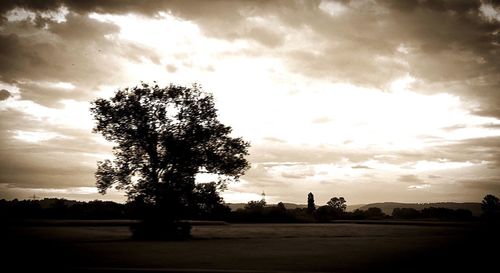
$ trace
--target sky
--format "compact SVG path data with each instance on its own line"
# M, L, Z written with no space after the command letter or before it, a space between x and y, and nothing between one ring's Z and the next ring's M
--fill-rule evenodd
M92 132L94 124L89 109L91 100L110 97L118 89L156 81L161 85L197 83L214 96L220 120L233 128L233 134L250 142L249 169L239 183L231 184L223 194L226 202L244 202L260 199L263 191L269 203L285 202L306 203L308 193L313 191L317 205L324 205L332 196L342 196L351 204L391 201L400 202L478 202L487 194L500 195L500 3L492 1L436 0L268 1L172 1L128 0L122 1L6 0L0 2L0 198L54 197L81 200L125 200L124 193L113 189L103 196L97 193L94 175L98 160L111 158L112 144Z

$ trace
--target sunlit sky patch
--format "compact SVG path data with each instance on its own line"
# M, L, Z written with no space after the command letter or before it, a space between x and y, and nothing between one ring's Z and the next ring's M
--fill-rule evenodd
M110 97L116 89L154 81L162 85L172 83L189 85L195 82L214 94L221 121L233 128L233 134L251 142L249 161L253 165L239 184L231 184L224 194L227 202L243 202L260 199L263 190L269 202L285 202L306 203L308 191L315 193L319 205L333 196L344 195L350 204L386 201L419 202L444 201L477 201L487 193L500 193L499 155L500 151L500 65L498 53L499 6L489 1L472 1L466 3L442 0L440 5L412 5L398 1L275 1L250 3L235 1L210 2L170 1L139 5L104 0L100 3L84 5L63 1L41 7L28 1L20 6L7 1L0 5L4 20L0 21L0 116L1 161L0 166L0 198L27 198L33 194L81 199L101 198L124 201L123 193L115 191L102 197L94 189L95 161L110 157L112 145L99 136L91 133L93 122L89 110L91 100L100 97ZM199 176L199 182L210 181L210 176Z

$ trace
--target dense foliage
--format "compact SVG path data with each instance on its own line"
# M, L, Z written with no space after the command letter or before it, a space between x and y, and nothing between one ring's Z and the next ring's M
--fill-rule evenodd
M224 187L228 181L237 181L249 165L245 157L248 153L249 144L240 138L230 137L232 128L219 122L212 94L203 91L197 84L190 87L171 85L161 89L158 85L143 84L136 87L118 90L112 98L108 99L101 98L93 101L91 111L96 121L94 132L102 134L105 139L116 144L113 150L114 160L99 161L96 176L98 190L103 193L112 186L126 191L130 200L156 207L162 216L175 218L190 217L197 208L212 209L205 206L208 197L214 201L214 185L197 188L195 181L196 176L201 173L209 174L217 177L215 182L219 189Z

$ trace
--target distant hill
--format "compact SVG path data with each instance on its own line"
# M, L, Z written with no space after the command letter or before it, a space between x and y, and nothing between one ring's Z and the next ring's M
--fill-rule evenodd
M426 208L432 207L436 207L452 209L466 209L471 211L474 216L478 216L482 214L481 207L481 203L474 203L470 202L466 203L442 202L430 203L408 203L386 202L382 203L373 203L364 205L358 208L364 211L371 207L377 207L381 209L386 214L391 215L393 210L396 208L411 208L419 210Z
M360 208L366 205L367 204L355 204L353 205L347 205L346 211L350 212Z

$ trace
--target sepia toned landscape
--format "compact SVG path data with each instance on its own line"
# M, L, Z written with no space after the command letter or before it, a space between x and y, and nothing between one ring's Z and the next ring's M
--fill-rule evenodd
M0 243L2 247L1 272L458 272L496 272L500 230L500 3L492 0L140 0L0 0Z

